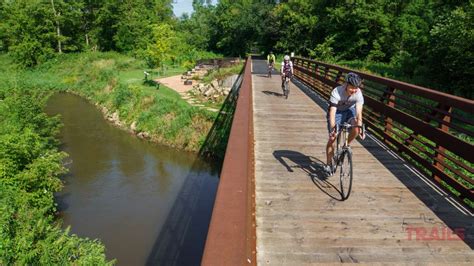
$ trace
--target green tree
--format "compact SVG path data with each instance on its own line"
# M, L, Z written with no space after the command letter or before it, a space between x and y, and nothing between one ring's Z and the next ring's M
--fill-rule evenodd
M390 44L387 40L391 33L390 24L391 17L385 13L384 6L385 0L376 0L369 3L365 1L348 1L335 7L326 8L329 14L324 26L334 37L334 50L341 58L348 59L365 59L386 60L390 57L386 54L387 48Z
M147 45L151 40L152 34L150 25L161 23L170 23L172 14L171 4L171 0L157 0L153 1L141 0L124 0L121 4L119 9L120 17L117 22L116 27L117 31L114 37L114 41L116 42L116 46L120 51L129 52L137 51L146 49Z
M6 52L8 49L8 44L7 25L6 21L7 19L6 10L5 5L6 5L4 1L0 1L0 52Z
M413 77L417 69L417 65L424 65L426 60L426 51L429 45L429 31L432 26L434 15L432 1L420 0L414 0L404 3L394 3L388 6L396 10L392 22L392 26L394 30L390 39L391 46L389 54L392 54L391 63L401 69L403 73L409 77Z
M210 48L219 52L229 55L237 56L238 55L242 56L249 52L254 48L258 48L259 44L257 43L260 39L258 35L258 25L262 25L263 17L269 15L261 10L267 10L266 5L270 5L272 1L254 0L241 0L237 1L221 0L215 8L215 18L210 23L211 31Z
M204 5L203 1L194 0L193 3L194 12L189 17L187 14L183 17L182 17L177 25L177 30L181 32L186 33L187 37L187 43L192 46L202 50L208 50L210 46L211 34L211 23L216 17L214 11L214 6L210 5Z
M165 61L170 60L174 54L173 49L174 45L178 43L178 39L176 33L169 24L159 24L152 26L153 40L148 46L146 52L146 58L150 66L158 66L163 68Z
M93 34L97 39L98 49L104 51L117 50L114 38L117 32L117 24L121 16L120 11L120 4L113 0L105 0L102 5L98 10L95 16L91 14L88 18L94 19L93 25L94 30L92 30Z
M278 30L280 37L275 45L276 49L285 53L292 52L303 55L307 53L307 51L315 47L314 43L316 38L315 34L319 20L315 11L316 4L314 2L306 0L291 0L275 7L272 16L274 16L274 25Z
M474 95L472 88L474 81L474 1L470 0L465 6L461 6L456 8L446 15L439 18L430 32L428 61L429 65L429 71L432 79L446 87L449 93L455 93L472 99Z
M54 55L56 42L54 28L55 23L52 19L54 16L50 4L46 2L34 0L29 0L25 1L13 1L5 2L4 8L7 15L6 22L6 26L9 44L8 46L9 50L13 55L17 62L24 66L32 66L44 61Z

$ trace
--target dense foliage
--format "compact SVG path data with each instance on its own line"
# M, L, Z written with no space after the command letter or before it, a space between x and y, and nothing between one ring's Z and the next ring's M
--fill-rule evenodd
M16 87L7 91L2 85L1 90L0 111L0 265L62 264L85 264L100 265L107 264L104 253L104 247L100 242L79 238L74 235L70 235L68 230L62 232L60 224L54 219L56 210L53 193L58 191L63 187L59 177L65 170L61 161L66 155L56 149L58 144L54 137L60 125L58 117L48 118L42 111L44 100L46 95L35 90Z
M30 67L45 62L58 54L74 52L97 51L116 51L133 55L146 60L150 66L162 66L163 61L170 61L188 66L202 55L207 55L194 40L187 38L185 34L176 31L178 20L173 16L171 0L133 0L115 1L111 0L101 1L80 0L76 1L58 0L29 0L13 1L1 0L0 5L0 51L9 51L14 57L16 62L23 66Z
M204 48L231 55L243 55L247 52L254 51L286 53L294 52L297 54L337 63L344 61L362 61L368 64L384 64L403 75L395 77L463 96L473 98L472 84L474 80L474 0L454 0L449 1L431 0L390 1L386 0L290 0L286 1L246 0L227 1L222 0L215 6L198 5L197 11L189 17L184 17L181 22L195 40Z
M473 93L470 86L474 81L474 0L419 0L399 1L377 0L289 0L285 1L267 0L223 0L217 1L193 0L194 13L177 18L172 15L172 0L148 0L100 1L32 0L12 1L2 0L0 6L0 50L9 51L23 66L32 66L45 61L59 53L95 50L125 52L144 59L152 66L163 66L164 62L178 63L189 67L205 50L233 56L243 56L247 53L273 50L279 53L294 53L336 63L349 60L386 64L404 75L396 77L473 99Z

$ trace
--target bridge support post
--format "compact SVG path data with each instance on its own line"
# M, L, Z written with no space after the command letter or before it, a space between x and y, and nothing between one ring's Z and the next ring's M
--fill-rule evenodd
M383 102L386 100L386 105L393 108L395 107L395 98L396 100L395 93L396 89L392 87L387 87L380 100ZM393 121L391 117L385 117L384 122L384 134L383 138L385 143L389 142L385 136L386 135L391 136L392 126Z
M440 129L445 132L449 132L449 127L445 124L449 124L451 122L451 118L450 115L452 111L452 107L439 103L436 109L440 109L446 112L447 113L437 111L433 111L435 116L439 117L443 122L439 122L438 127ZM445 157L442 153L444 153L446 149L442 146L438 144L436 146L434 157L435 158L434 162L434 166L442 171L444 170L444 166L440 163L440 161L444 161ZM439 183L440 183L442 179L438 176L435 174L433 174L433 178Z

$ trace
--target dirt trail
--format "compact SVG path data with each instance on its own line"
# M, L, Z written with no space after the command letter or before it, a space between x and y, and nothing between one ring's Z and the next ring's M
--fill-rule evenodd
M214 108L207 107L202 104L198 103L192 98L189 96L188 91L192 90L194 85L198 84L194 79L193 81L193 85L184 85L184 81L181 79L181 75L175 75L177 76L165 77L167 78L156 79L156 81L163 85L172 89L179 93L183 99L193 106L194 106L206 109L215 112L220 111Z

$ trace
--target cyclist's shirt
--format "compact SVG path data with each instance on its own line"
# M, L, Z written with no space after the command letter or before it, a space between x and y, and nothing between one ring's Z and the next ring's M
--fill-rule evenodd
M283 61L281 65L281 72L285 74L286 75L289 71L291 75L292 71L293 73L292 69L293 71L293 66L292 61L288 61L288 63L286 63Z
M356 93L355 93L349 97L346 93L346 85L342 85L337 87L332 91L329 102L331 106L335 106L337 109L337 111L345 111L351 108L355 108L356 103L364 104L364 98L362 93L360 89L358 89Z
M268 54L267 57L267 61L271 64L272 64L276 61L275 56L274 54Z

